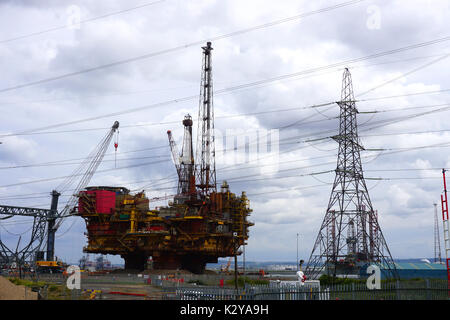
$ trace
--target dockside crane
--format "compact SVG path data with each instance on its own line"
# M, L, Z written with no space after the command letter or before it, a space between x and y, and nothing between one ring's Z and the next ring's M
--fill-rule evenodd
M72 216L77 203L78 199L75 195L87 186L102 161L114 135L117 131L119 127L119 122L115 121L113 125L105 136L82 163L73 171L71 175L52 191L52 197L50 210L44 209L23 207L7 206L0 206L0 220L4 220L17 216L29 216L34 218L32 232L30 241L24 248L19 251L14 252L8 248L0 239L0 258L8 263L12 256L18 263L23 263L31 258L35 260L38 267L55 267L54 257L55 235L65 218ZM58 204L59 196L70 188L79 176L81 177L76 186L75 190L63 209L58 212ZM45 238L46 238L46 256L44 261L41 249ZM117 141L114 146L117 150Z

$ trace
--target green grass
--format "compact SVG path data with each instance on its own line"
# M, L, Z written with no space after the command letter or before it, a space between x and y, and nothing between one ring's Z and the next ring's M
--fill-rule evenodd
M16 285L22 285L32 289L35 289L36 291L41 290L42 295L45 287L47 287L46 292L46 296L47 300L64 300L71 299L73 293L63 284L58 284L42 281L36 281L28 280L17 278L8 278L9 281ZM88 294L82 294L79 298L83 300L88 298Z
M238 287L244 287L244 283L251 285L267 285L269 284L269 280L261 279L254 279L246 277L239 277L237 281L238 283ZM235 280L234 279L226 281L226 284L231 286L235 286Z
M22 285L30 288L37 287L43 287L46 283L42 281L35 281L27 280L16 278L8 278L10 282L14 283L16 285Z

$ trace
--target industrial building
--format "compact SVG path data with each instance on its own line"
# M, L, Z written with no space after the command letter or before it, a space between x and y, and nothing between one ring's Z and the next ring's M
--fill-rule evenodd
M447 268L445 264L435 263L417 263L395 262L395 267L397 271L399 278L403 280L410 279L415 279L419 278L424 279L440 279L447 280ZM380 267L381 275L381 279L386 279L394 266L386 266L382 264L373 263ZM368 264L360 269L360 277L368 277L367 270Z

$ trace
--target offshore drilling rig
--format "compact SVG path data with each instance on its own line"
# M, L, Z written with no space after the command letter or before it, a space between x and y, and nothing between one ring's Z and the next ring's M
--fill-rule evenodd
M183 120L184 132L182 152L179 153L171 132L167 132L173 159L178 176L177 194L169 205L155 210L149 210L149 200L144 193L131 194L126 187L89 187L79 193L78 214L86 220L88 245L84 248L84 252L120 255L125 261L125 269L144 269L148 258L152 256L154 269L184 269L196 273L204 273L206 263L216 263L219 257L235 256L241 254L238 247L243 246L248 238L248 228L254 224L246 220L250 213L249 201L243 191L240 197L230 192L228 184L224 181L218 193L216 183L214 132L213 89L212 83L211 45L209 41L203 50L200 104L199 109L197 146L195 162L192 139L192 118L187 114Z

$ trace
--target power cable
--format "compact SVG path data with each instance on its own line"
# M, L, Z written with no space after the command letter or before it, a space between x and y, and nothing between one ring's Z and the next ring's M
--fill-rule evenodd
M333 104L334 102L329 103L316 105L297 107L293 107L282 109L277 109L265 111L258 112L244 113L231 115L217 116L215 118L219 119L239 117L252 116L266 114L286 112L302 110L309 109L315 109ZM109 128L101 127L95 128L75 129L71 130L49 131L31 132L27 132L11 134L6 134L0 135L3 138L11 136L31 135L42 134L50 134L69 133L89 131L104 130ZM181 122L178 120L176 121L170 121L154 123L146 123L125 125L121 125L121 128L139 127L146 126L154 126L172 124L177 124Z
M161 0L143 4L142 5L106 14L88 19L81 20L75 24L79 25L94 21L121 14L153 5L166 1L167 0ZM34 32L20 36L15 37L2 40L0 40L0 44L3 44L18 40L27 38L47 33L55 31L61 30L72 27L72 25L66 25L51 28Z
M0 188L7 187L16 186L26 184L36 183L43 182L51 181L68 178L76 176L80 176L84 174L75 174L77 175L65 176L42 179L29 181L27 182L14 183L14 184L0 186ZM115 170L127 169L137 167L155 164L158 163L166 162L166 160L162 161L150 162L127 166L119 167L111 169L106 169L97 171L97 173L108 172Z
M363 99L358 99L354 102L363 102L380 100L389 99L399 98L404 97L420 95L431 94L449 92L450 90L450 89L443 89L439 90L425 91L419 92L415 92L404 94L399 95L395 95L380 97L375 97Z
M156 91L176 90L184 88L190 88L194 86L197 88L198 84L193 85L161 89L143 90L127 92L121 92L105 94L87 95L83 95L82 98L84 99L115 96L128 95L158 92ZM397 63L402 63L420 59L425 59L427 58L446 55L446 54L432 55L423 56L391 61L361 65L351 66L351 69L365 68L375 66ZM62 101L73 100L73 98L64 98L60 98L44 99L21 101L3 101L0 103L7 104L22 104L24 103L29 104L46 102L57 101ZM287 81L309 79L309 78L328 74L336 72L341 71L341 68L336 68L336 69L320 73L310 75L299 78L288 80ZM437 90L439 91L427 92L425 93L441 93L450 90ZM85 129L88 130L103 130L108 128L96 128L94 129ZM366 101L364 100L357 100L360 101ZM77 98L81 98L79 95Z
M386 85L396 81L409 75L416 72L428 67L436 63L446 59L450 56L450 54L447 54L443 56L433 60L425 64L411 70L397 77L395 77L387 81L368 90L362 93L356 95L356 97L362 96L366 94L376 90Z
M154 52L126 59L81 70L43 79L9 87L0 89L0 93L50 82L103 69L117 66L157 56L174 52L194 46L198 46L210 41L210 42L240 35L253 31L270 27L284 23L301 19L317 14L333 10L365 1L366 0L354 0L332 6L309 12L300 14L287 18L282 19L256 26L217 36L193 42L175 47Z
M11 166L6 166L0 167L0 170L11 169L23 168L42 167L60 166L71 165L78 165L83 163L81 162L51 162L49 163L25 164L21 165ZM131 161L136 160L160 158L164 158L164 160L168 160L171 158L166 155L154 155L156 156L151 156L141 157L117 159L118 162L119 161ZM116 161L117 160L112 159L108 160L102 160L102 162L112 162Z
M326 69L342 66L357 62L380 57L391 54L393 54L422 47L431 45L450 40L450 36L420 43L392 50L382 52L358 58L348 60L325 66L305 70L298 72L271 78L222 89L215 92L216 95L226 93L232 92L237 90L244 89L262 84L281 80ZM150 105L133 108L118 112L111 113L83 119L62 123L44 127L32 129L24 132L42 131L46 129L69 125L89 121L135 112L141 111L146 109L160 107L176 103L197 99L199 95L195 95L158 103ZM2 92L14 89L14 87L0 90Z

